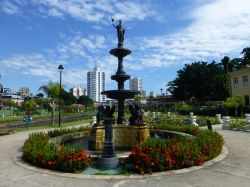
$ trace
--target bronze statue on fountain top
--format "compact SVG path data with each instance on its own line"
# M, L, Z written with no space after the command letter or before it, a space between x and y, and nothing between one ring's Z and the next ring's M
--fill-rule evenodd
M124 83L125 81L130 79L130 76L126 74L123 68L123 58L131 53L131 50L124 48L123 47L125 29L124 28L121 20L119 20L119 24L116 25L114 22L114 18L112 18L112 22L117 31L118 45L119 46L115 48L110 50L110 54L118 58L118 68L116 74L111 76L111 79L116 81L118 84L118 89L116 90L108 90L101 93L105 95L109 98L118 100L118 113L117 124L123 124L125 123L124 116L124 102L126 99L130 99L134 97L139 92L135 91L125 90L124 87Z
M113 25L117 30L118 43L118 47L122 47L123 45L124 37L125 29L122 25L122 21L120 20L119 19L119 24L115 25L114 22L114 18L110 19L112 20Z

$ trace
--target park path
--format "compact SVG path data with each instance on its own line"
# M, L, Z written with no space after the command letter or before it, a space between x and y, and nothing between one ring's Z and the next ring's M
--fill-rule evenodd
M222 134L225 140L225 144L227 147L229 152L227 157L220 162L208 167L190 172L185 173L154 177L147 177L140 179L93 179L86 179L65 177L41 173L18 166L13 159L22 146L25 139L30 132L22 132L12 135L0 136L0 187L15 187L13 186L22 187L62 187L80 186L103 187L127 187L132 186L143 187L148 186L152 187L157 186L169 186L173 187L177 186L186 187L198 186L205 187L218 187L222 186L225 187L229 186L232 187L236 186L241 187L250 187L250 133L220 130L221 126L217 126L218 132Z

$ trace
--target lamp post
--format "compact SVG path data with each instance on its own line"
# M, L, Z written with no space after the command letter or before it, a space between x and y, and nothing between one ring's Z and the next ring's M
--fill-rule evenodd
M58 69L60 73L60 85L59 100L59 128L61 125L61 101L60 103L61 99L61 86L62 72L64 68L62 65L59 65Z
M163 89L161 87L160 91L161 89L161 97L163 94Z

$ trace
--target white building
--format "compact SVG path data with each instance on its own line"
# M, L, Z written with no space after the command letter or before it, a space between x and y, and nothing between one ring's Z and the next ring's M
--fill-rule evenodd
M19 90L20 95L29 96L33 95L30 93L30 89L27 87L21 87Z
M70 93L72 93L72 95L78 98L79 97L83 95L87 95L86 90L86 89L78 87L75 87L70 89Z
M93 101L100 102L105 102L106 98L106 96L101 94L102 91L105 91L105 86L106 88L105 81L105 72L101 71L100 67L98 66L97 66L93 69L94 70L87 73L87 94Z
M131 91L139 91L141 95L143 90L142 89L142 79L137 77L134 78L130 79L129 83L129 87Z

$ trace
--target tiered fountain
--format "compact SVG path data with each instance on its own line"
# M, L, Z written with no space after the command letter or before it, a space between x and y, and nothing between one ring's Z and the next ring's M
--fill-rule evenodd
M118 68L116 74L111 76L111 79L116 81L118 84L118 90L108 90L101 93L105 95L109 98L118 100L118 113L117 124L123 124L124 122L124 103L125 99L129 99L134 97L134 96L139 93L136 91L124 90L124 83L125 81L130 79L130 76L126 74L123 68L123 58L131 53L130 49L123 48L124 34L125 30L122 25L121 20L120 20L118 25L113 24L116 29L117 29L118 43L118 47L110 50L110 54L111 54L118 58ZM114 21L113 18L112 21Z
M103 150L103 157L105 157L105 152L106 146L109 146L109 151L111 156L116 154L110 151L110 147L114 145L114 149L127 150L131 150L134 144L142 142L149 138L149 131L146 124L143 123L142 118L142 113L138 106L134 105L130 106L131 117L130 118L130 125L126 124L124 117L124 103L126 99L130 99L134 97L139 92L135 91L125 90L124 87L124 82L130 79L130 76L126 74L123 68L123 58L131 53L130 49L123 48L124 35L125 31L121 21L121 19L117 25L114 24L114 20L112 18L113 25L117 30L118 44L117 48L111 49L109 53L118 58L118 68L116 74L111 76L111 79L116 81L118 84L118 90L108 90L101 93L109 98L114 99L118 101L118 116L115 124L112 125L112 129L108 131L106 124L101 124L100 121L102 119L107 122L105 118L107 111L109 114L109 120L112 116L109 106L104 109L103 105L99 109L97 116L97 124L93 126L93 127L90 133L89 146L91 150ZM111 132L112 134L109 139L106 132ZM113 143L110 142L112 138Z

